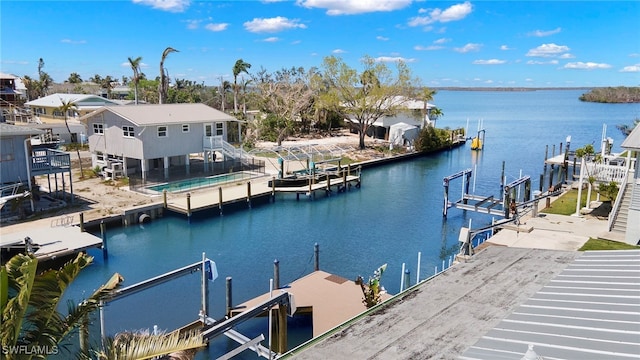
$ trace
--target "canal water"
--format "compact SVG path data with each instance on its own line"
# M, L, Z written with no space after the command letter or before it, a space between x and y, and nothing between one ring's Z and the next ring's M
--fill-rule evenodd
M439 91L433 101L445 114L437 122L437 126L455 128L468 126L470 135L474 135L480 123L486 132L484 151L472 152L468 145L446 152L364 170L362 188L326 197L320 193L313 201L303 198L297 202L294 196L278 196L274 204L265 204L219 217L214 212L200 214L188 222L184 216L169 216L147 224L108 229L109 259L104 262L100 250L91 251L96 263L84 271L65 296L78 301L87 296L115 272L122 274L129 285L200 260L203 252L216 263L220 277L211 284L209 298L212 316L218 318L224 315L225 296L224 285L226 276L233 277L233 297L235 305L268 291L275 258L280 261L281 283L285 284L313 271L314 243L320 245L320 269L353 280L360 274L366 279L382 264L389 264L381 282L390 293L397 293L400 287L402 263L411 271L411 284L415 283L418 251L422 254L421 279L426 278L458 251L458 231L471 221L474 228L489 224L491 216L450 209L446 220L442 215L443 193L442 178L468 168L475 169L472 190L476 195L500 197L500 176L504 160L507 181L516 180L521 174L532 176L534 190L538 188L546 146L558 148L571 135L571 149L590 144L599 150L603 125L614 142L613 151L619 152L623 137L615 125L631 123L640 116L639 104L600 104L579 102L579 90L503 92L479 91ZM200 301L200 276L196 273L112 303L105 310L107 333L157 327L170 330L197 319ZM215 358L236 345L219 339L197 357L201 359ZM266 331L266 319L246 323L239 329L251 337ZM459 179L451 183L450 198L454 201L460 197L462 185ZM293 346L311 333L300 331L289 341ZM304 319L291 325L306 328ZM256 358L251 352L246 358Z

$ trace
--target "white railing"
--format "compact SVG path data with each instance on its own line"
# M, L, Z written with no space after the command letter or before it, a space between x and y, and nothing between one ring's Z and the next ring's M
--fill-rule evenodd
M586 163L585 168L588 173L584 175L595 177L596 181L609 183L609 182L613 181L619 184L626 178L628 172L626 166L610 165L603 164L597 163Z
M248 159L252 157L247 152L240 148L237 148L225 141L222 136L203 136L203 149L219 149L225 154L235 159Z
M610 211L608 219L608 231L611 231L614 225L619 212L626 188L628 179L628 170L627 170L620 184L620 187L618 193Z

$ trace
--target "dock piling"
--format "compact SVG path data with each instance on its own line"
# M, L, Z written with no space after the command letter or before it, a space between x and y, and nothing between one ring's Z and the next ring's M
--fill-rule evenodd
M320 244L316 243L314 245L314 271L319 271L319 245Z
M223 192L222 187L219 187L218 190L218 205L219 213L222 217L223 213Z
M251 181L247 182L247 204L250 209L251 207Z
M103 259L106 260L108 259L108 249L107 240L106 229L106 225L103 220L101 220L100 225L101 235L102 241Z
M231 310L233 309L232 294L232 277L228 276L230 277L226 277L226 290L225 295L226 311L226 315L227 317L231 317Z
M279 260L275 259L274 262L274 289L279 289L280 287L279 267Z
M272 178L272 189L271 193L272 201L275 202L275 178L276 180L275 176L273 177Z
M410 271L409 269L405 269L404 276L405 289L407 289L411 286L410 279Z
M189 221L191 218L191 194L189 193L188 192L186 196L187 208L187 215Z
M167 206L167 190L165 189L163 189L163 206L166 210Z
M404 290L405 274L405 268L406 264L404 263L402 263L401 278L400 288L400 292L402 292Z
M420 281L420 275L421 257L421 252L418 252L417 268L416 275L416 283L419 283Z
M80 230L81 232L85 232L84 223L84 214L82 211L79 215L80 223Z

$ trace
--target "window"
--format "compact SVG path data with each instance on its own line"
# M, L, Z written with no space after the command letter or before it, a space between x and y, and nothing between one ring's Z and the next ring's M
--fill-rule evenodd
M122 127L123 131L123 136L126 137L133 137L135 136L134 132L134 128L131 126L124 126Z
M158 126L157 129L157 133L158 137L167 137L168 135L168 131L167 126Z
M60 116L60 117L64 116L63 112L59 110L58 111L57 109L53 111L53 115L56 116Z
M103 162L104 160L104 154L101 152L97 151L96 154L96 160L100 162Z
M205 124L204 126L205 136L209 137L212 136L212 125L210 124Z
M93 130L94 134L104 134L104 131L103 124L99 123L94 123L93 126Z
M182 127L182 132L184 133L188 133L190 130L190 125L188 124L183 124Z
M222 136L224 132L223 130L224 128L224 124L222 123L216 123L216 135L218 136Z

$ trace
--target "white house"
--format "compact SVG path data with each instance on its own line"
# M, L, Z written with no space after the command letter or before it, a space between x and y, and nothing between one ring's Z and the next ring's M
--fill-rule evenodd
M60 93L56 93L24 103L32 110L33 114L39 119L39 122L46 123L50 122L57 123L63 122L66 115L57 109L62 106L63 102L67 103L72 102L77 109L67 114L67 118L72 121L78 118L96 110L103 106L110 105L122 105L117 101L107 99L98 95L84 94Z
M632 171L632 176L630 175L627 180L629 184L630 192L630 200L628 203L627 222L627 226L625 234L625 242L631 244L640 244L640 214L640 169L638 168L640 163L640 125L636 125L633 131L626 138L621 145L622 148L631 153L635 153L635 162L628 162L635 165L635 169L630 169L630 174ZM624 189L619 190L623 191Z
M114 176L140 173L143 180L147 178L150 171L163 169L165 178L169 176L169 168L180 167L189 172L192 154L203 154L205 164L215 160L215 154L233 158L242 156L236 153L236 149L228 143L230 129L235 134L240 134L240 121L233 117L204 104L159 104L128 106L105 106L94 112L84 116L80 120L87 125L89 147L92 154L92 165L100 167Z

